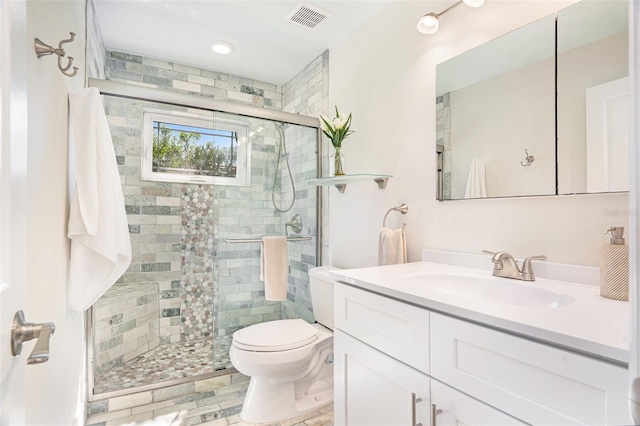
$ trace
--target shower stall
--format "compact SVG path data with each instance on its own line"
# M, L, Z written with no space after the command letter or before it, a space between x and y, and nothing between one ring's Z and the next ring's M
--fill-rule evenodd
M88 323L91 399L104 398L224 374L232 367L228 355L233 332L252 324L285 318L301 318L313 322L307 270L320 263L319 211L321 192L307 182L319 176L320 165L318 119L202 97L91 79L90 84L101 91L119 167L134 260L126 273L92 308ZM260 237L287 234L292 238L288 245L290 269L287 301L266 302L260 275Z

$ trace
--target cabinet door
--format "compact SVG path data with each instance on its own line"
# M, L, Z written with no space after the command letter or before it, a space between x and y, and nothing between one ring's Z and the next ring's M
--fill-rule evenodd
M427 426L429 422L429 377L393 358L338 330L334 332L334 354L335 364L334 377L335 389L334 394L335 422L336 426L405 426L417 423ZM421 400L413 405L412 392ZM412 423L412 410L415 406L415 423Z
M435 424L430 426L456 426L460 425L475 426L489 426L524 425L526 424L504 413L450 387L437 381L432 379L431 382L431 404L435 405L434 409L442 411L435 416Z

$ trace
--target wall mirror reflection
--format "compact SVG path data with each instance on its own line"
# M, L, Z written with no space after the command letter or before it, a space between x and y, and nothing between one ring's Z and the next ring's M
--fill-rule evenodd
M515 31L511 32L442 63L437 66L437 97L438 131L437 144L442 146L442 199L453 199L555 194L554 93L555 16L548 16ZM529 156L533 157L533 163L525 159Z
M557 106L558 114L558 194L628 191L629 107L628 53L628 1L601 1L585 0L559 11L557 28L558 38L557 76L558 92Z
M584 0L437 65L436 93L438 175L437 199L444 200L624 191L628 189L629 105L627 24L628 18L628 2Z

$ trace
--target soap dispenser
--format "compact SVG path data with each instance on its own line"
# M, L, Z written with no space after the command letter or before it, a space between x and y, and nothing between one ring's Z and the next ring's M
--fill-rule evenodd
M605 233L611 233L610 243L603 243L601 249L600 282L600 295L605 298L617 300L627 301L629 296L629 248L623 237L624 227L611 227Z

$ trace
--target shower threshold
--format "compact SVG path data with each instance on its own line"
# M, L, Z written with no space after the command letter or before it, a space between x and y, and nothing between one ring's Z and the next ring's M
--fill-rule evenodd
M186 382L205 376L215 376L230 371L226 369L214 368L214 362L212 350L213 338L161 345L127 362L101 374L96 374L94 381L94 399L103 398L108 393L126 394L139 391L143 388L157 388L166 386L170 383Z

